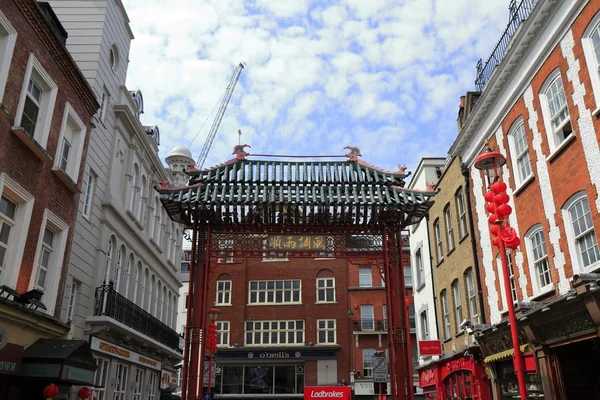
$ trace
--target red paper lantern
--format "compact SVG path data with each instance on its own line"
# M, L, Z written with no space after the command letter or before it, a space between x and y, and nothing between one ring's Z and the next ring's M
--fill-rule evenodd
M494 224L500 219L497 214L494 213L489 216L488 221L490 224Z
M486 210L490 213L494 213L496 209L495 204L491 203L489 203L488 205L487 203Z
M516 249L520 244L520 240L516 233L516 232L513 228L509 227L502 232L501 236L503 241L504 241L507 248Z
M493 245L497 247L499 246L499 239L498 237L494 237L491 242L492 242Z
M496 195L495 195L493 201L494 199L494 203L497 205L505 204L509 202L509 198L508 194L504 193L500 193Z
M485 193L484 197L486 201L491 203L493 201L495 194L494 192L490 190L491 191L486 192L486 195Z
M59 391L58 387L54 384L49 384L44 388L43 393L45 398L52 398L58 395Z
M78 391L78 397L81 399L88 399L91 395L91 390L85 386Z
M512 213L512 209L509 205L505 204L502 204L496 208L496 212L500 218L505 218L511 214Z
M504 182L497 182L493 184L492 184L491 188L494 193L497 194L506 192L507 186Z
M497 225L493 225L492 227L491 225L490 232L495 236L497 236L498 235L500 231L500 227Z

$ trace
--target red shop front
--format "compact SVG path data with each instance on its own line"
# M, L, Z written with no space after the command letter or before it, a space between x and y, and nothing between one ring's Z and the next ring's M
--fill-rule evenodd
M465 356L456 353L453 357L437 361L419 368L419 384L423 391L427 400L491 400L491 396L487 374L485 372L481 361L477 361L474 356Z

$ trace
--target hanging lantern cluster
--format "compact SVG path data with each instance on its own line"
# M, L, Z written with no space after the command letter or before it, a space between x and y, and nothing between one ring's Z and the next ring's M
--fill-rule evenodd
M216 352L218 348L217 341L217 335L218 333L217 326L214 322L209 324L208 329L206 340L206 348L212 352Z
M503 221L508 218L512 212L512 208L507 204L510 199L506 192L507 188L506 182L498 181L491 184L490 189L484 197L487 202L486 209L490 214L487 221L493 226L489 229L493 236L492 242L495 246L499 247L499 240L502 240L507 248L515 249L519 246L520 242L515 230L510 227L502 228Z

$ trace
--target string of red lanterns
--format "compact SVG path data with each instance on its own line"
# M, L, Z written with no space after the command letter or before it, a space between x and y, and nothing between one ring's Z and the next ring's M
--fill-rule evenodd
M59 392L59 388L54 384L48 384L43 390L44 397L48 400L50 400L56 396L57 396ZM87 387L82 387L78 392L78 396L81 400L88 399L91 395L92 394L91 390Z

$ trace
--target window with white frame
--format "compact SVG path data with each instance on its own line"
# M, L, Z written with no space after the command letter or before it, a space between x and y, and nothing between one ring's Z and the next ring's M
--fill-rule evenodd
M385 305L382 305L383 323L383 330L387 330L387 321L388 317L387 312L387 305L383 304Z
M446 227L446 236L447 240L448 252L452 251L455 247L454 236L453 223L451 215L451 209L449 203L444 210L445 223Z
M247 346L264 345L279 345L304 344L304 320L283 320L279 321L245 321L245 337Z
M264 251L263 254L263 261L287 261L287 257L286 252L279 251L275 251L269 248L269 242L267 239L263 240L263 249L266 250L270 250L268 251Z
M231 305L231 293L232 281L228 280L219 280L217 282L216 301L216 305Z
M369 377L373 376L373 362L372 360L374 355L376 351L375 349L364 349L362 350L363 356L363 376L365 377Z
M25 76L17 110L15 120L15 126L19 126L43 148L46 148L58 87L33 54L30 54L27 66L25 72Z
M317 344L336 344L336 323L335 319L317 319Z
M456 203L457 207L457 211L459 223L460 237L461 239L465 237L468 233L467 228L467 216L465 202L465 195L462 188L458 190L455 196Z
M54 167L62 171L71 178L73 182L77 183L85 138L86 126L69 103L66 102L63 117L59 139L59 144L56 151Z
M455 316L456 332L460 332L460 325L462 321L462 307L461 294L459 286L459 281L455 279L451 286L452 286L453 297Z
M148 396L147 400L157 400L156 395L158 387L158 377L157 373L153 372L149 372L148 389Z
M513 302L517 302L517 293L514 274L512 262L512 257L510 251L507 249L506 255L507 259L507 264L509 272L509 279L511 290L511 295ZM501 263L500 254L496 254L496 263L499 276L499 282L501 290L502 298L503 310L507 310L506 299L506 294L504 284L504 274Z
M451 330L449 310L447 295L447 291L445 289L441 292L440 297L443 320L444 334L444 338L447 339L451 338Z
M100 108L98 112L98 116L101 122L104 122L108 106L109 100L110 97L108 93L108 89L105 87L103 87L103 91L101 95L100 104Z
M119 250L114 268L111 279L114 285L114 287L117 292L121 292L120 283L121 285L121 274L125 264L125 255L126 251L124 246L121 246Z
M429 328L427 316L427 310L422 310L419 315L420 327L420 336L422 340L427 340L429 337Z
M375 329L374 312L374 307L370 303L366 305L361 305L360 308L361 327L361 331L371 331Z
M335 278L317 278L316 282L317 288L317 302L322 303L335 302Z
M135 379L133 387L133 400L142 400L143 389L144 385L144 370L140 368L136 368L135 373Z
M588 69L592 86L593 92L596 93L600 90L600 14L596 14L593 20L591 21L583 35L581 40ZM596 98L596 107L598 110L600 103L600 99Z
M216 322L217 328L217 345L220 346L227 346L229 345L229 341L230 325L229 321L218 321Z
M108 382L109 367L110 363L108 359L100 357L96 357L97 368L95 372L94 381L94 385L92 398L99 400L108 400L106 393Z
M222 239L218 241L219 249L219 254L218 263L232 263L234 260L233 252L234 246L234 239Z
M525 236L526 240L526 245L530 266L533 266L533 285L534 293L537 293L551 286L552 283L545 237L541 224L538 224L531 229Z
M410 304L408 307L409 327L411 332L415 332L416 330L416 320L415 309L414 304Z
M416 252L415 251L414 262L417 287L418 288L425 284L424 270L422 253L422 249L418 248Z
M413 285L412 268L409 266L404 266L404 273L405 283L405 287L412 287Z
M362 287L372 287L372 268L370 267L359 267L359 286Z
M0 172L0 285L6 285L12 288L16 288L17 281L19 277L19 268L13 267L21 265L23 255L32 213L34 200L33 196L21 187L18 183L5 173Z
M128 211L135 215L136 201L139 197L140 184L139 179L140 181L140 173L139 168L137 163L133 164L132 172L130 176L128 176L129 185L128 196Z
M542 111L544 118L548 139L549 145L551 152L557 149L573 132L565 93L561 74L559 69L556 69L547 79L542 88L540 97L542 105Z
M434 238L436 245L437 261L440 262L443 260L443 251L441 234L440 227L439 219L434 222Z
M127 364L117 363L115 373L115 381L116 383L114 391L113 400L125 400L127 394L128 388L128 376L129 368Z
M56 290L52 290L52 288L58 287L66 246L66 242L69 226L50 211L46 209L43 217L36 255L36 271L33 280L30 284L30 288L39 290L44 293L42 297L42 301L47 308L46 312L51 315L54 313L57 296Z
M593 223L589 204L587 196L585 192L580 192L571 197L564 206L563 211L563 218L565 222L569 248L574 265L574 269L582 271L591 269L599 264L600 258L600 254L598 242Z
M301 304L301 280L289 280L249 281L249 304Z
M147 192L148 190L146 176L142 174L140 185L140 189L138 190L139 198L136 207L135 215L142 226L143 226L145 222L146 212L146 206L148 197Z
M93 198L95 190L96 185L97 175L90 169L88 173L87 179L85 181L84 197L84 201L82 213L84 217L89 219L91 213L93 202Z
M2 103L3 95L4 94L11 62L17 36L17 31L6 17L2 11L0 11L0 103Z
M68 304L67 309L67 320L70 321L73 319L74 314L78 299L80 288L80 283L74 280L73 280L70 288Z
M476 293L474 280L473 275L473 269L469 268L465 274L465 279L467 291L469 311L470 316L472 324L479 324L479 319L477 307Z
M514 177L516 186L518 186L532 176L532 170L529 153L527 137L526 136L525 126L522 118L519 118L512 126L509 132L509 146L511 151L512 157L511 157L513 168L516 172Z

